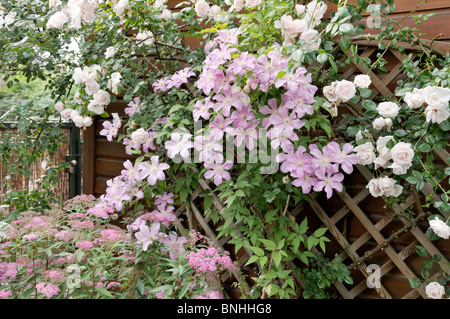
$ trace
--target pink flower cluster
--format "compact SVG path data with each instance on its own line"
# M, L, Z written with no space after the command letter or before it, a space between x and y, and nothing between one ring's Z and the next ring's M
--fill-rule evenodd
M98 207L93 207L89 209L88 208L87 214L92 214L97 217L105 219L109 219L109 215L114 213L114 209L108 206L96 206Z
M331 142L320 150L316 144L309 145L309 152L304 146L299 146L295 152L290 152L287 154L279 154L277 160L281 163L281 171L289 174L295 178L292 183L295 187L301 187L304 194L308 194L313 190L317 192L322 191L326 192L327 198L331 197L334 189L340 192L343 188L342 183L344 176L340 171L341 168L345 173L350 174L353 170L353 165L359 164L359 157L353 153L353 146L348 143L344 144L341 149L340 145L335 142Z
M164 77L158 80L152 84L154 91L155 92L162 91L160 92L165 92L172 88L172 87L179 88L180 88L182 84L188 83L190 77L197 75L188 67L174 73L174 75L170 77Z
M50 298L60 293L60 290L58 286L53 284L44 282L39 282L41 283L36 284L36 288L38 292L44 295L48 298Z
M216 248L212 247L207 248L202 248L197 252L191 252L187 254L187 258L190 266L200 273L209 273L217 271L221 267L224 269L232 270L236 270L236 265L232 261L229 256L225 255L221 256L220 255Z
M16 277L18 264L15 262L4 262L0 263L0 282L5 283L7 283L9 279L14 280Z
M124 164L125 169L121 171L121 175L107 181L107 186L106 193L100 196L103 205L115 208L117 212L123 209L124 202L129 201L135 198L141 199L144 195L140 187L145 179L149 185L156 185L158 180L162 181L166 179L164 171L168 169L169 165L165 163L159 163L159 156L152 156L148 162L144 161L134 164L127 160Z

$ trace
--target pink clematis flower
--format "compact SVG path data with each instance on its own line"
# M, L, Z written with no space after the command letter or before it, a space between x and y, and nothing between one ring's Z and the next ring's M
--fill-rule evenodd
M342 193L343 187L342 182L345 176L341 173L338 173L337 165L331 165L324 171L316 171L316 174L318 181L314 186L314 191L320 191L325 190L328 200L332 195L334 189Z
M171 136L171 141L166 141L165 146L169 158L174 158L175 156L179 154L180 156L184 158L188 158L190 154L190 150L193 146L193 142L189 140L192 136L192 135L188 133L181 136L181 134L177 133L173 133Z
M216 162L205 162L204 166L208 169L205 173L205 175L204 175L206 179L214 178L213 180L215 185L217 186L221 184L222 184L223 180L229 180L231 179L231 175L229 174L228 170L232 168L233 164L231 161L227 161L223 164L223 158L222 161Z
M159 240L161 236L159 230L160 232L160 223L158 222L153 222L150 228L146 225L145 224L140 226L139 228L139 232L136 233L135 236L139 243L141 243L143 248L143 251L147 251L149 245L153 244L153 241L155 241Z

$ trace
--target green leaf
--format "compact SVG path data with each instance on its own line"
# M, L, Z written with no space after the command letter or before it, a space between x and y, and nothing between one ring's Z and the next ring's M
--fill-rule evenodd
M95 287L95 290L102 295L108 298L114 299L114 296L106 289L102 287Z
M411 287L411 288L415 289L420 287L422 283L422 282L419 278L415 277L409 279L409 283Z
M442 130L446 132L449 131L450 131L450 121L447 120L447 121L442 122L439 126Z
M366 88L362 88L361 90L360 88L360 93L361 97L366 98L370 97L370 96L372 92L371 90Z
M423 153L427 153L431 151L432 151L432 146L430 144L423 142L419 145L418 150Z
M324 235L327 230L327 229L325 226L324 228L320 228L315 231L314 234L315 237L320 237Z
M267 249L272 250L276 250L277 248L276 243L271 240L259 238L258 240L262 242L265 246Z
M211 195L206 195L204 199L204 203L205 211L209 210L212 206L213 198L215 198Z
M299 230L299 234L303 234L306 233L306 232L308 228L307 223L307 219L305 216L305 219L301 222Z
M423 246L417 245L415 251L416 249L416 252L419 256L423 257L427 257L428 253L426 249Z
M366 109L372 111L376 111L376 103L371 100L365 100L362 102L362 106Z
M319 55L318 53L317 60L320 64L321 64L325 63L328 59L328 55L325 53L320 53Z
M340 48L344 51L348 51L350 48L350 40L348 36L343 36L340 41Z
M258 247L254 246L250 246L249 248L258 256L264 256L264 250Z
M245 265L248 265L258 261L259 260L259 256L254 255L250 257L248 261L247 261Z

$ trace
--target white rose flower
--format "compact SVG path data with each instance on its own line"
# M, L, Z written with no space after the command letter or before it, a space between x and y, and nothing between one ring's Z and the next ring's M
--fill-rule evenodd
M105 52L105 58L108 59L112 57L116 54L117 50L116 48L111 46L112 47L108 47Z
M402 186L397 184L395 180L386 176L370 180L366 188L368 188L370 193L373 197L377 197L384 196L391 197L389 196L397 197L401 194L403 190Z
M67 120L71 119L71 115L73 110L69 108L65 109L60 113L62 119L66 121L69 121Z
M450 100L450 89L441 87L430 86L420 90L422 95L424 98L425 102L429 105L437 106L442 105L442 104L447 105Z
M386 123L386 120L382 117L377 117L372 123L373 128L376 130L381 130L385 127Z
M420 90L416 88L413 88L415 89L411 92L406 93L404 97L404 100L408 106L409 107L413 109L416 109L422 106L425 100Z
M100 89L93 95L94 101L98 104L106 106L107 105L110 103L110 95L109 93L105 91Z
M402 193L403 189L402 185L398 185L394 179L387 176L386 176L379 178L379 186L382 191L384 196L390 196L397 197Z
M95 101L94 100L90 100L90 102L87 107L87 108L89 111L99 115L103 113L104 113L104 106L99 104Z
M62 112L64 109L64 104L60 101L59 101L55 104L55 108L58 112Z
M400 108L396 103L390 102L381 102L376 108L376 109L380 115L386 118L394 118L397 116L400 109Z
M95 14L95 10L96 8L94 6L87 4L84 9L83 16L83 20L87 23L92 23L95 19L96 15Z
M369 75L363 74L358 74L360 75L356 75L353 82L359 88L369 88L369 87L371 83L371 79Z
M101 71L101 67L97 65L94 65L90 67L84 67L80 75L80 77L81 81L85 83L92 80L97 81L100 77L100 73L99 75L98 71Z
M86 82L85 83L85 90L86 94L91 95L95 94L100 88L100 85L94 80L90 80Z
M149 137L149 133L142 128L137 129L139 130L134 131L131 135L131 140L139 144L143 144L147 142Z
M260 4L261 2L261 0L245 0L245 5L249 8L255 7L256 6Z
M389 149L386 145L389 140L394 140L393 136L385 136L383 137L379 137L376 148L379 154L379 155L374 162L376 170L380 167L387 168L390 163L391 158L391 149Z
M84 126L84 118L82 116L78 115L79 116L74 116L72 119L73 123L74 121L75 126L80 128Z
M12 31L13 28L10 26L15 22L17 14L15 11L10 11L4 18L4 22L5 28L6 26L9 31Z
M114 6L114 10L117 15L118 16L122 16L124 14L125 10L127 7L129 3L129 1L127 0L119 0Z
M374 179L376 178L372 179L371 179L366 187L367 188L369 189L370 194L374 197L379 197L383 195L383 192L381 188L380 187L380 183L379 179Z
M347 80L341 80L336 83L335 91L339 99L343 102L345 102L349 100L354 97L356 93L356 89L355 84Z
M434 106L430 105L426 107L424 113L426 116L426 121L439 124L448 119L450 115L449 109L446 105L442 104L439 106Z
M81 99L81 94L79 90L77 90L74 95L74 101L79 104L82 104L83 102L82 97Z
M83 73L82 69L80 67L76 67L74 70L73 79L75 84L79 84L83 83L82 75Z
M120 73L118 72L114 72L113 74L112 72L110 79L108 80L107 87L111 90L113 94L118 94L118 86L120 85L122 77Z
M325 86L323 89L323 93L326 98L331 102L336 102L338 99L338 97L335 91L335 89L336 83L334 82L330 84L332 85Z
M139 32L136 36L136 40L141 41L146 45L151 46L154 44L155 39L154 35L151 31L147 30Z
M432 299L441 299L444 294L445 294L445 287L436 282L431 282L426 286L425 290L427 297L431 298Z
M359 158L359 164L366 165L372 164L376 158L375 149L372 143L371 142L367 142L365 143L355 147L354 150Z
M168 9L164 9L161 14L161 18L166 20L171 18L172 14L170 10Z
M209 12L210 8L209 4L204 1L205 0L200 0L195 3L195 11L198 17L204 18L207 17Z
M91 117L84 117L83 122L83 127L90 127L93 123L93 121Z
M308 28L301 33L300 39L306 42L306 47L313 51L318 49L320 47L321 39L318 32L314 29Z
M243 9L244 7L244 0L234 0L234 4L235 10L239 11Z
M298 4L295 7L295 9L298 15L302 15L305 12L306 8L304 5Z
M429 221L430 227L436 235L444 239L449 239L450 237L450 227L448 224L436 217L434 220L431 220Z
M60 29L64 26L64 24L70 19L62 12L56 12L51 16L47 22L46 27L49 29L53 28Z
M410 143L398 142L391 150L391 157L394 162L399 165L403 165L409 167L411 166L413 158L414 158L414 151L411 144Z

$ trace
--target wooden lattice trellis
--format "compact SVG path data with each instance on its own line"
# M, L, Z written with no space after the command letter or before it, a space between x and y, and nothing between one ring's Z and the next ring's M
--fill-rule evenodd
M449 266L447 254L450 250L448 241L444 243L443 253L435 243L429 240L423 227L415 226L421 223L426 226L426 218L431 213L422 209L421 196L430 196L431 189L427 184L419 194L415 191L411 192L404 203L387 212L377 220L370 217L361 203L375 200L364 186L372 177L372 173L366 167L358 165L355 174L364 181L359 185L354 185L351 177L345 180L346 191L332 196L341 206L337 209L330 209L326 201L318 200L320 194L314 193L309 196L310 201L303 202L286 213L293 221L310 210L319 220L318 227L325 226L337 247L337 254L352 272L352 277L356 278L354 286L338 282L332 283L341 298L349 299L358 298L403 298L407 299L426 298L424 285L414 290L407 285L409 278L420 277L420 270L407 260L417 256L415 248L417 244L424 246L430 255L439 255L443 258L440 264L447 271ZM342 71L342 78L349 79L361 73L370 75L372 82L372 96L368 99L376 99L377 96L392 97L398 79L401 74L402 61L406 56L394 49L390 49L391 65L387 74L380 75L368 70L362 65L353 62ZM211 189L207 181L201 179L199 188L190 198L190 207L180 206L176 215L186 214L193 228L192 220L196 221L196 228L200 229L221 249L225 250L228 242L231 238L223 237L218 239L211 218L206 216L196 201L201 191ZM377 43L365 40L357 40L352 42L359 45L358 57L373 59L378 52ZM368 269L369 262L377 262L381 278L379 286L374 287L369 295L363 294L368 288L366 279L373 273ZM406 293L393 290L389 284L389 279L383 280L392 270L396 270L396 276L401 277L406 283ZM356 238L349 236L342 228L340 224L349 222L349 219L363 226L364 232ZM361 105L352 106L340 105L339 112L350 112L358 116L358 109L363 110ZM213 198L213 207L222 215L225 206L212 191ZM253 253L242 248L239 262L242 268ZM222 282L243 280L241 274L234 272L231 279L226 272L222 277ZM446 149L435 153L444 165L448 165L446 160L450 155ZM416 58L420 47L414 47L407 44L402 44L412 55L412 59ZM404 212L412 207L415 212L414 221L404 217ZM450 46L446 43L439 43L439 49L450 51ZM402 245L397 242L399 238L407 237L407 243ZM295 276L297 284L304 286L299 276ZM178 222L178 229L183 231L185 226ZM346 118L340 118L340 124L345 123ZM342 54L349 56L353 55L349 51ZM443 270L437 269L435 273Z

